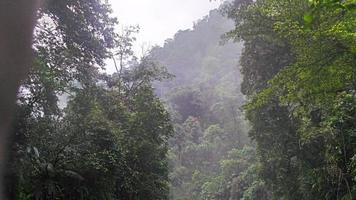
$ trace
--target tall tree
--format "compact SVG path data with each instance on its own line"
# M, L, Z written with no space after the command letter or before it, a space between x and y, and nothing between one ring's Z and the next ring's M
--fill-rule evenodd
M152 82L170 77L163 67L147 58L135 59L123 66L121 71L112 75L102 74L99 69L104 67L104 60L112 57L112 52L120 51L123 46L126 50L125 55L132 52L130 49L134 40L132 35L119 36L113 31L117 20L111 17L111 9L107 3L97 0L91 1L49 1L47 7L40 10L40 18L35 30L34 41L35 59L27 80L23 82L17 104L17 120L14 126L14 142L12 146L11 158L7 170L7 190L9 199L168 199L168 180L167 151L168 139L172 132L169 116L159 99L153 94Z
M246 107L248 119L252 122L252 129L249 134L257 143L259 159L262 165L260 172L262 177L270 186L273 198L298 199L353 199L354 195L352 190L354 183L351 179L353 170L352 159L355 149L351 147L355 139L349 130L353 126L344 117L353 115L352 109L347 114L342 110L345 100L352 107L354 75L353 66L354 54L350 48L355 14L353 10L354 1L287 1L261 0L259 1L235 1L228 6L227 14L235 20L235 29L227 34L231 37L240 38L244 41L245 47L241 61L244 76L243 91L248 95L250 100ZM339 127L350 127L345 129Z

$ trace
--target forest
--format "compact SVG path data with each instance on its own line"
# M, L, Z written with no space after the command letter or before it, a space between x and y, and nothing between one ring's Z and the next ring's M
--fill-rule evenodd
M38 12L38 20L34 30L33 48L34 56L28 76L22 82L17 95L16 108L4 176L6 199L13 200L300 200L356 200L356 0L227 0L203 18L195 22L192 29L180 30L162 46L154 46L142 56L135 55L134 45L139 28L134 25L118 31L119 19L114 16L111 5L105 0L48 0ZM115 73L107 73L107 60L114 62Z

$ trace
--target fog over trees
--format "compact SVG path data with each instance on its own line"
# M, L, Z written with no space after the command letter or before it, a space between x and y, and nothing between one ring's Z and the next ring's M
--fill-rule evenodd
M155 48L151 52L151 57L166 66L169 72L175 76L173 80L169 80L155 84L156 91L166 103L167 107L171 114L171 118L175 129L175 135L169 140L170 145L169 156L170 161L171 199L211 199L216 197L229 199L231 195L232 184L226 184L231 180L232 176L238 173L229 163L241 161L237 155L245 151L252 154L253 148L248 147L249 141L247 137L247 124L240 109L244 102L244 97L240 90L240 86L242 79L239 69L239 59L243 44L226 41L224 45L222 36L233 27L233 21L226 18L217 10L212 10L209 15L195 23L193 30L179 31L173 39L167 40L164 46ZM243 171L248 166L240 166Z
M15 117L4 177L6 199L31 200L283 200L356 200L356 2L351 0L233 0L224 2L219 9L212 10L207 16L195 22L192 29L178 31L173 38L166 40L163 46L155 46L140 58L136 57L133 46L138 29L135 25L116 32L119 19L114 18L108 1L94 0L48 0L45 6L39 10L33 45L34 57L29 74L22 83L17 96ZM116 72L110 75L104 71L107 59L114 62Z

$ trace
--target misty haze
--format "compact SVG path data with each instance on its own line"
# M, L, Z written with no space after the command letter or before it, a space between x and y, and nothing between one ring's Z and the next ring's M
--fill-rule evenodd
M11 200L356 200L356 0L89 0L0 0L0 131L0 199Z

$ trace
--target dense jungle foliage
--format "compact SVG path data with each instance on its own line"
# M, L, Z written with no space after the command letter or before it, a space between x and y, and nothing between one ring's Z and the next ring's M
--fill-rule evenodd
M155 96L151 82L169 77L162 67L146 58L136 59L132 56L132 47L134 27L126 29L125 34L114 33L117 20L111 16L111 10L108 4L98 0L83 0L75 1L68 0L64 1L48 1L47 6L39 11L40 18L35 30L35 39L33 47L35 51L35 59L29 76L23 83L17 99L17 120L14 126L14 135L6 177L6 191L9 199L63 200L94 199L168 199L168 161L166 156L168 148L168 140L173 131L168 114L159 99ZM130 60L130 64L121 65L116 74L109 75L99 72L107 58L114 58L124 62Z
M33 49L35 57L28 78L23 81L18 95L16 116L5 175L7 199L30 200L157 200L164 199L185 200L352 200L356 198L356 0L230 0L195 23L193 29L179 31L161 47L155 47L140 59L134 55L133 46L138 28L132 25L117 33L115 27L119 24L106 0L49 0L39 12L39 19L35 29ZM115 63L116 73L105 74L106 62L109 58Z
M213 199L216 195L226 199L230 191L231 184L223 185L237 172L234 168L238 166L237 162L243 162L242 153L249 157L254 153L252 148L243 149L244 145L249 143L247 136L247 125L239 108L243 105L244 99L239 87L242 79L237 65L242 46L230 42L222 45L221 35L233 28L233 23L221 15L218 10L212 10L208 16L195 23L193 30L179 31L172 40L167 40L163 47L154 48L151 53L152 57L167 67L168 71L176 77L172 80L155 84L157 93L165 100L172 117L175 133L169 142L170 146L169 156L171 168L170 178L171 182L171 199ZM241 168L248 168L241 163Z
M167 87L172 90L167 99L173 113L176 133L171 143L170 157L174 165L171 175L171 199L296 199L356 199L355 159L356 137L354 126L355 114L355 30L356 1L312 1L236 0L222 5L221 12L236 23L234 28L225 34L223 38L230 38L243 44L241 56L240 50L214 46L215 50L213 54L204 52L212 52L210 44L217 44L217 37L213 38L207 27L218 32L217 24L223 26L213 14L198 23L192 31L178 33L173 42L167 41L160 58L179 79ZM228 120L220 121L229 113L225 110L230 106L224 104L224 111L214 116L213 106L232 94L237 95L235 101L237 108L243 101L243 95L228 89L233 80L219 77L222 72L227 78L232 70L225 64L227 60L233 60L228 51L234 51L241 67L242 78L241 91L247 97L247 101L243 107L245 116L249 122L248 132L252 145L239 140L246 128L240 123L233 132L234 139L230 138L231 132L224 124L234 121L231 115ZM219 95L219 84L227 94ZM211 73L213 79L205 78L205 73ZM235 108L235 116L242 116ZM238 87L240 74L236 73ZM219 53L219 48L226 48ZM219 57L222 53L227 57ZM200 42L208 37L206 42ZM180 47L185 50L177 51ZM197 47L201 48L190 51Z
M256 151L258 158L258 174L261 185L250 194L250 185L239 198L244 199L352 199L356 199L356 155L355 108L356 104L355 87L355 60L356 2L352 0L341 1L337 0L255 0L235 0L223 8L226 15L235 21L235 28L226 35L244 43L244 49L240 61L242 69L243 79L241 87L242 91L248 98L248 103L244 106L247 118L251 123L250 137L257 145ZM258 196L262 191L264 196Z

